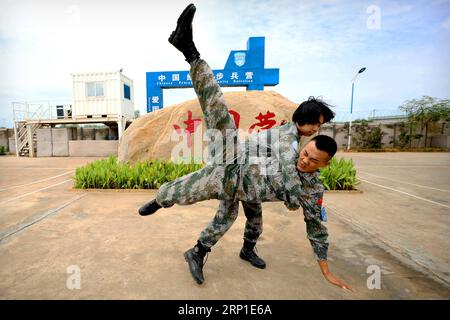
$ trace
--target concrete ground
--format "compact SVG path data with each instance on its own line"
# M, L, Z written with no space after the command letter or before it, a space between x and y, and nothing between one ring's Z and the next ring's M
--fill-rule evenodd
M342 220L374 241L403 262L409 264L445 284L450 284L450 153L354 153L342 155L346 158L352 158L356 166L358 177L362 183L357 187L364 191L364 196L356 201L350 195L329 195L328 200L331 211Z
M449 260L450 153L345 153L338 156L352 157L357 165L361 194L325 193L330 238L329 263L332 272L352 286L356 292L352 293L331 285L322 276L312 254L301 212L290 212L280 203L264 203L264 232L258 244L258 253L268 262L265 270L256 269L238 257L245 220L242 215L209 255L204 271L206 282L200 287L192 280L182 253L195 243L199 233L214 215L218 202L214 200L183 207L177 206L162 210L150 217L140 217L136 212L138 207L154 196L155 191L77 191L72 189L71 177L76 167L94 160L96 158L17 158L13 156L0 156L0 199L2 206L0 217L0 299L450 299ZM380 270L381 289L369 289L367 284L373 268ZM69 289L76 273L80 271L80 289Z

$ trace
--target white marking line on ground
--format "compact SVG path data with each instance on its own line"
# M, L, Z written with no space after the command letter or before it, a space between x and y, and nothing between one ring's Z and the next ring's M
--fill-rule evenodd
M424 198L402 191L392 188L375 183L360 178L359 180L363 181L370 184L383 188L390 190L407 195L415 198L421 200L435 204L441 206L448 208L450 208L450 206L434 201Z
M73 170L71 171L69 171L62 174L46 178L40 180L36 180L36 181L24 184L14 186L6 188L0 189L0 192L16 188L21 187L38 183L49 180L69 174L74 172Z
M392 181L406 184L420 187L434 190L446 192L450 192L450 190L441 189L427 186L422 185L418 184L411 183L399 180L397 180L381 176L380 176L366 172L359 170L357 171L360 173L361 173L376 177Z
M6 238L21 231L26 228L44 219L50 215L57 212L76 201L87 195L89 193L86 193L79 196L73 198L69 201L58 207L47 211L37 216L31 221L20 225L10 231L8 231L4 234L0 234L0 243Z
M20 199L31 194L33 194L44 190L49 189L62 184L66 183L73 180L69 179L67 179L62 182L48 186L48 187L43 188L27 193L20 195L20 196L5 200L6 201L2 201L3 204L16 200Z

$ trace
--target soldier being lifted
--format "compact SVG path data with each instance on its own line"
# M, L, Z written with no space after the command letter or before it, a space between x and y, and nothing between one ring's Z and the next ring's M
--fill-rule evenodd
M201 59L192 39L192 22L196 9L191 3L179 17L176 28L169 38L169 42L182 52L191 67L190 71L192 82L203 112L207 130L215 130L220 138L210 145L210 153L215 155L213 161L200 170L164 184L159 189L156 197L138 210L143 216L152 214L161 208L168 208L175 204L186 205L210 199L221 199L219 211L223 214L218 214L202 233L196 245L184 254L194 280L199 284L204 282L203 271L204 257L210 249L229 228L235 219L235 215L228 216L227 212L237 213L239 201L243 202L244 210L250 212L261 212L261 202L274 201L282 201L290 211L303 208L308 236L322 272L326 279L339 287L351 290L351 288L336 277L329 271L327 262L328 238L327 228L321 223L323 219L322 202L324 188L319 179L319 168L327 166L337 150L336 142L332 138L322 135L316 136L302 148L299 155L295 146L298 142L300 127L298 122L289 122L275 129L264 131L257 135L256 143L251 137L241 145L237 141L237 131L234 121L230 115L222 93L213 73L205 61ZM251 233L261 234L251 228L246 228L248 238L240 254L241 258L251 262L256 267L265 267L265 263L253 251L254 244ZM333 112L322 104L316 111L319 125L333 118ZM249 160L256 144L267 153L255 163ZM305 135L311 135L318 130L318 126L306 124L302 129Z

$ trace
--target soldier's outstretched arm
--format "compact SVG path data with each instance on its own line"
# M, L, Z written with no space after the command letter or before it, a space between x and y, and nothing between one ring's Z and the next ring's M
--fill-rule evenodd
M318 261L320 269L321 269L322 273L327 280L331 283L342 288L343 289L349 290L353 292L354 290L348 285L333 275L329 270L328 264L327 261L321 260L322 261Z
M353 291L351 287L340 280L330 272L327 261L327 256L329 243L328 242L328 233L327 228L323 225L321 216L323 193L323 186L318 183L311 189L310 194L304 194L300 199L302 204L304 216L304 220L306 224L307 236L310 241L315 257L317 260L320 268L326 280L335 285L348 290Z

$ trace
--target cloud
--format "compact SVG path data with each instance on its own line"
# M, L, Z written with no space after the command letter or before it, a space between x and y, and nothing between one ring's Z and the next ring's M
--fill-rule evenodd
M450 4L450 0L434 0L432 1L433 5L435 5Z
M425 1L402 2L380 1L310 1L276 0L222 1L198 0L194 28L196 46L212 68L218 69L224 66L230 50L244 49L249 36L266 36L266 68L280 68L280 84L272 89L299 103L310 95L317 95L334 104L343 112L347 112L350 98L351 78L360 67L365 66L367 70L358 81L356 96L359 110L394 109L404 100L427 94L445 98L450 96L450 84L445 70L450 69L449 56L449 34L448 1L434 1L431 6ZM0 68L2 72L0 79L0 118L10 118L10 101L42 99L71 99L72 92L71 73L124 69L124 74L133 79L135 87L136 107L142 113L146 111L145 71L189 70L181 54L166 41L175 26L179 14L189 1L88 1L17 1L5 0L0 3ZM165 105L196 97L192 89L164 90ZM378 31L367 29L367 7L374 3L381 9L381 27Z
M448 17L442 24L443 28L444 28L448 31L450 31L450 17Z

